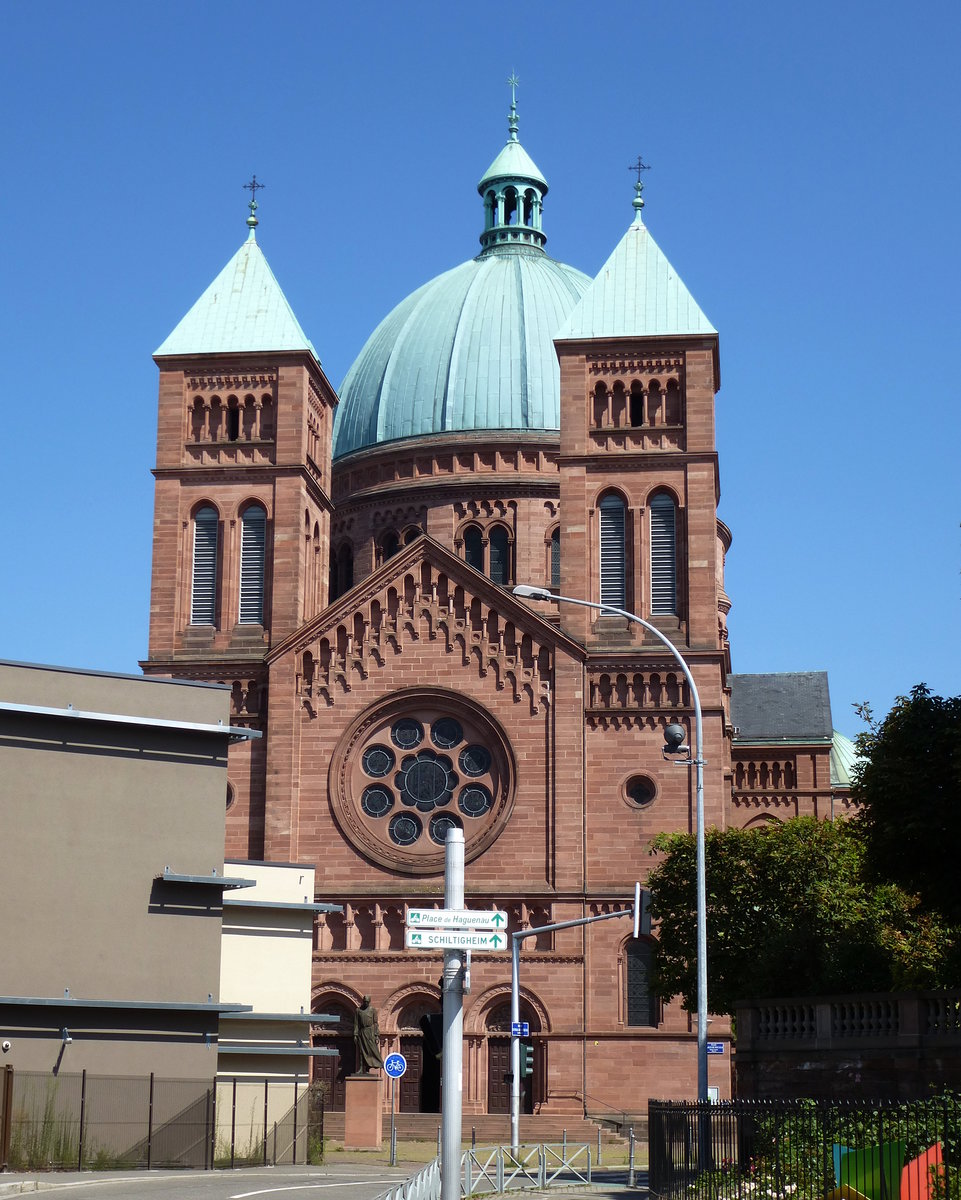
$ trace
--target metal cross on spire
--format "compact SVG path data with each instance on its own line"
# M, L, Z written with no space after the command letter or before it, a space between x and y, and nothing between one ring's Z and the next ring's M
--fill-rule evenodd
M635 196L633 202L633 206L639 219L641 210L644 206L644 201L642 195L643 189L643 185L641 177L642 172L651 169L650 164L645 164L639 154L636 163L630 165L628 169L637 173L637 181L635 185Z
M510 139L516 142L517 138L518 121L516 105L516 89L520 81L514 71L506 82L511 87L512 93L511 108L509 116L509 125Z
M250 190L251 194L251 199L249 203L250 214L246 222L252 231L256 226L258 221L255 214L258 207L256 200L256 190L262 190L266 185L257 182L255 173L251 181L243 185L244 190Z

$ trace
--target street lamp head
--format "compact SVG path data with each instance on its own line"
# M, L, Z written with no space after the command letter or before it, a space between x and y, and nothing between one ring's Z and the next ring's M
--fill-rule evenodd
M546 588L520 584L513 588L513 595L523 598L542 601L548 601L554 598L551 592Z
M681 725L673 723L665 727L664 732L665 743L663 750L665 756L671 754L687 753L689 748L683 744L686 736L686 731Z

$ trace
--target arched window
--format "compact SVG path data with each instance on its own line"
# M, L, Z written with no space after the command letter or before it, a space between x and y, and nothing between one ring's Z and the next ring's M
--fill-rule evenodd
M626 1005L627 1025L637 1027L657 1027L659 1003L652 987L652 973L654 950L654 943L642 938L628 942L626 952Z
M635 381L631 385L629 404L629 422L632 427L639 427L643 425L644 421L644 394L643 385Z
M381 562L385 562L397 554L400 548L400 544L397 532L391 531L382 536L380 543Z
M264 592L266 545L266 512L260 505L249 505L241 517L241 550L239 624L263 625L264 621Z
M194 625L216 625L218 541L219 523L217 511L212 506L204 506L196 512L193 522L193 546L191 612L190 622Z
M626 511L624 500L616 494L608 493L601 499L599 507L600 527L600 603L624 608L626 600L626 564L625 545Z
M676 599L676 511L673 499L665 493L659 493L650 500L651 564L651 614L673 614L677 612Z
M345 542L339 549L337 556L336 596L342 595L351 589L353 585L353 553L351 545Z
M484 567L484 551L482 534L478 526L469 526L464 532L463 536L464 554L465 561L471 566L483 573Z
M502 526L496 526L491 529L489 536L489 575L492 581L498 585L505 586L509 584L511 576L510 563L510 544L507 532Z
M560 589L560 533L559 528L555 528L551 535L550 544L550 587L556 589Z

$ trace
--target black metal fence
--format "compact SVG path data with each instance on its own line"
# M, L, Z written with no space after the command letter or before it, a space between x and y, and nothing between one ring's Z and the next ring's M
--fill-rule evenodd
M129 1077L23 1072L4 1067L0 1092L0 1166L4 1169L51 1169L183 1167L206 1169L221 1166L319 1161L323 1154L323 1089L299 1080L240 1077L206 1081L144 1077Z
M948 1094L913 1102L730 1101L721 1104L653 1101L649 1104L649 1191L660 1200L843 1200L961 1200L961 1096Z

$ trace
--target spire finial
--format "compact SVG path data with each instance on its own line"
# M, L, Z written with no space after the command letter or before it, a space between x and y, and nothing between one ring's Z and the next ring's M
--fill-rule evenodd
M637 173L637 181L635 185L635 196L632 203L636 213L636 219L640 220L641 212L644 206L643 194L643 185L641 177L641 172L651 169L649 164L643 163L642 157L639 155L636 163L630 165L628 169Z
M518 118L516 106L516 89L519 83L519 79L513 71L507 82L512 91L511 107L509 117L509 140L517 142Z
M255 214L258 207L256 200L256 191L261 190L266 186L257 182L255 173L251 181L243 185L245 190L250 190L251 194L251 199L248 205L250 212L246 222L250 230L249 239L253 239L255 235L254 230L259 223Z

